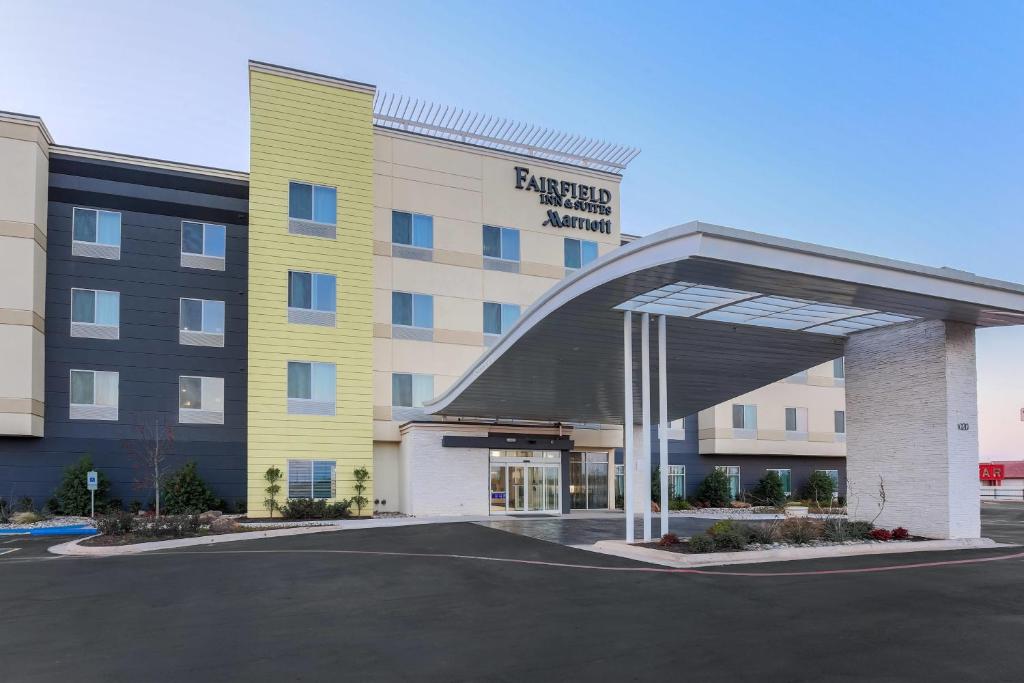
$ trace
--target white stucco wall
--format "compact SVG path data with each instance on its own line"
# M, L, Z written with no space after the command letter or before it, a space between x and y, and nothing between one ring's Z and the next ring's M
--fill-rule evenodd
M430 427L411 426L404 433L400 448L400 468L404 484L402 512L417 516L446 515L488 515L489 464L487 451L479 448L442 448L443 431ZM487 436L487 430L476 433L460 431L459 436Z

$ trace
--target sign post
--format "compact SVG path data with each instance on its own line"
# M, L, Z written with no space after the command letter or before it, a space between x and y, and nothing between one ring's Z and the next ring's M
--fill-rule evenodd
M89 471L87 474L87 487L90 492L91 504L91 512L90 517L94 519L95 513L95 492L98 487L98 473L95 471Z

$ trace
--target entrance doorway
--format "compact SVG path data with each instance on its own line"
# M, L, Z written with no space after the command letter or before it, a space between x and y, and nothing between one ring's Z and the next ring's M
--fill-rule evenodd
M489 494L491 514L540 513L561 514L561 451L510 451L496 450L490 452L490 477Z
M605 452L572 452L570 456L570 466L569 470L570 484L571 509L608 509L609 454Z

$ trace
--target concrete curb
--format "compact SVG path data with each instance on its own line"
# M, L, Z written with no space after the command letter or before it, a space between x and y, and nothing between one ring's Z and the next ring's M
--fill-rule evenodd
M338 531L342 529L336 526L308 526L293 528L243 532L149 542L120 546L84 546L80 545L84 538L56 545L48 548L49 552L57 555L91 557L103 557L133 555L159 550L269 538Z
M580 549L616 556L668 567L685 568L829 558L935 551L1016 547L1012 544L997 543L987 538L905 542L896 542L871 544L788 548L758 551L744 551L698 554L679 554L631 545L619 540L602 540L590 546L573 546Z

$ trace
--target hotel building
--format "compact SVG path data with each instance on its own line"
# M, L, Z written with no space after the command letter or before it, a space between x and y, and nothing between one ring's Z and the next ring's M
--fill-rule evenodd
M622 436L620 426L429 416L423 404L453 383L551 286L629 241L620 226L620 180L636 150L380 93L374 86L250 61L250 171L243 173L58 145L38 117L0 113L0 498L32 497L39 506L53 493L64 467L89 454L120 500L149 497L136 488L130 444L157 425L171 429L175 463L193 460L217 496L264 515L264 472L280 467L287 496L338 500L353 497L354 469L365 466L371 473L369 497L376 511L428 515L548 513L615 507ZM674 495L691 495L711 467L725 467L736 492L751 489L769 468L778 470L794 493L815 468L844 480L845 420L841 358L672 424L669 475ZM566 338L566 343L586 347L587 339Z

